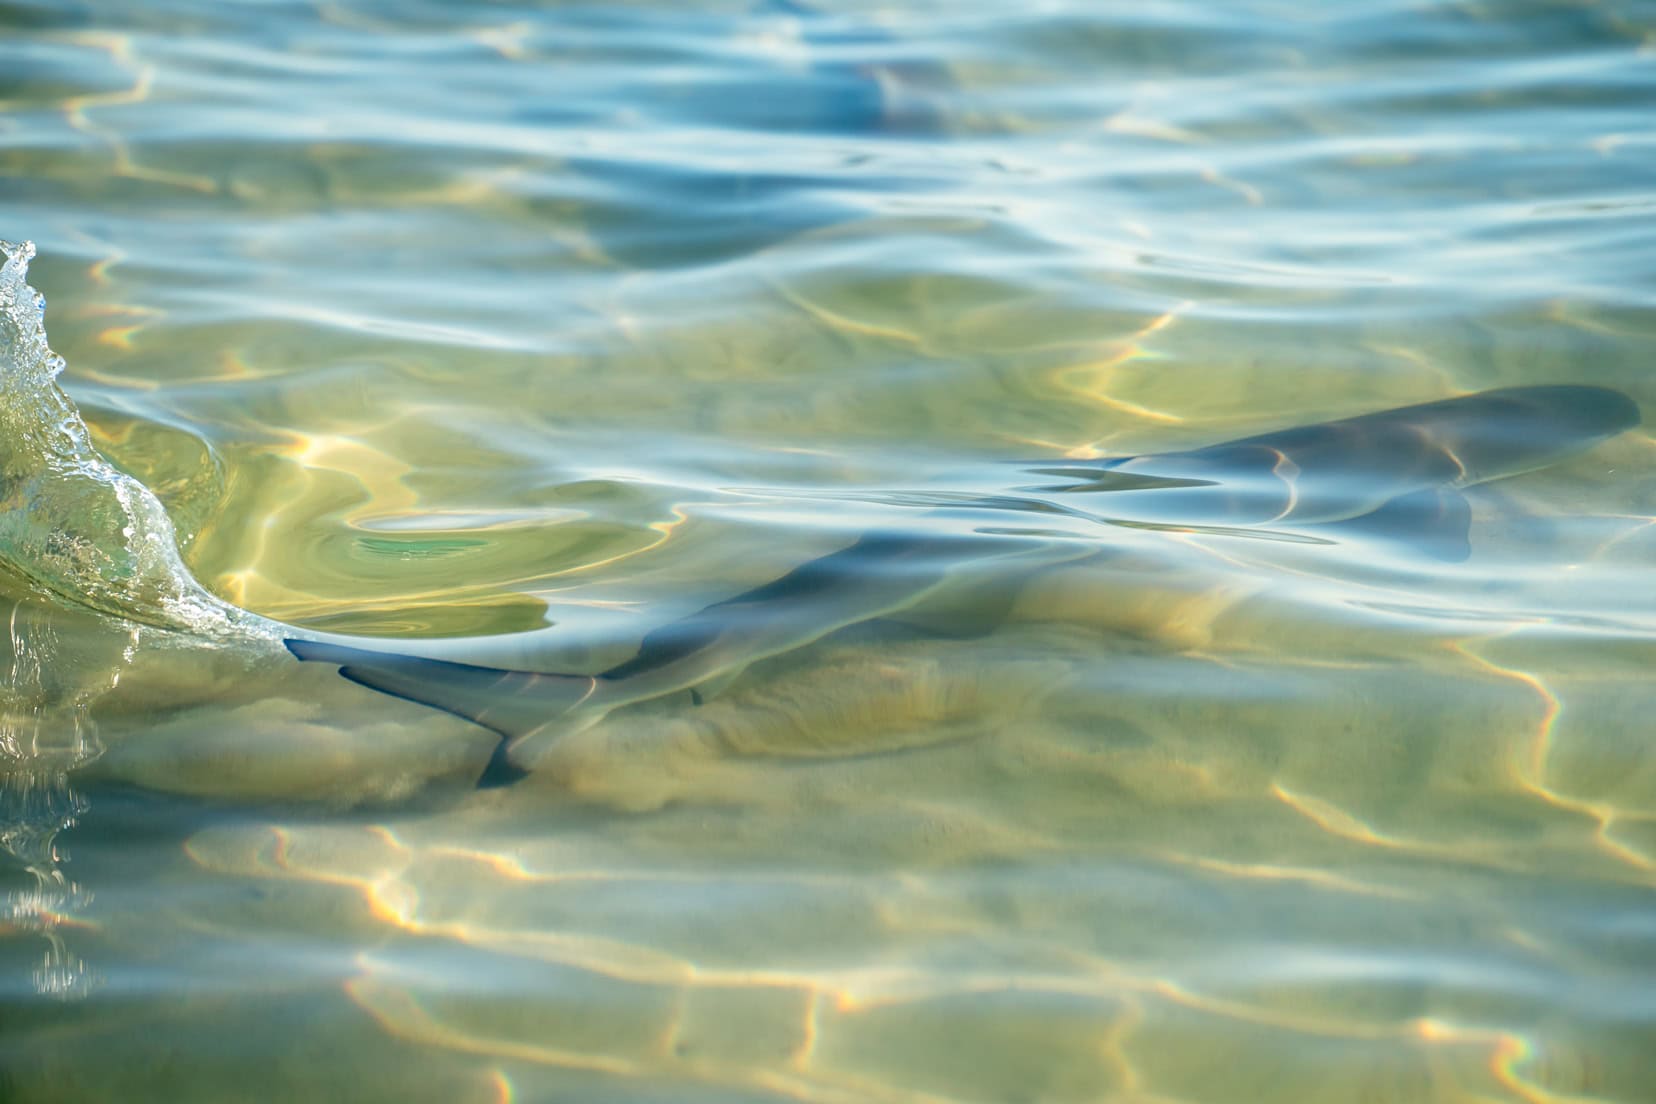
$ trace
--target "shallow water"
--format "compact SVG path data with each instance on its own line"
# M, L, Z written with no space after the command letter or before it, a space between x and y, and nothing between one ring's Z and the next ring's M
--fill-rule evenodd
M312 1098L469 1101L1646 1101L1656 1080L1656 689L1656 448L1644 427L1530 473L1471 488L1470 557L1445 563L1414 544L1300 530L1122 527L1018 509L972 525L1047 532L1056 555L962 557L957 579L911 616L858 623L754 664L705 704L664 694L532 747L533 773L511 788L472 789L495 738L462 719L377 694L275 650L260 622L224 612L93 498L135 478L164 504L189 571L220 600L308 630L463 642L515 667L588 673L627 659L647 632L894 524L945 534L940 505L1016 491L1011 464L1169 451L1495 387L1569 382L1619 389L1653 416L1656 31L1633 3L1291 3L604 4L0 0L0 238L30 240L62 383L110 467L74 451L72 411L6 364L0 602L10 614L0 748L0 1095L8 1100ZM85 495L36 477L53 447L87 462Z

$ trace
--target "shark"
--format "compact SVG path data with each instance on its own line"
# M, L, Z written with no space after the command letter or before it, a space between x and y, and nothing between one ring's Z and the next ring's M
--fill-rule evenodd
M1467 488L1548 467L1639 424L1638 404L1618 390L1575 383L1509 387L1269 431L1194 448L1085 460L1051 458L989 465L901 494L882 489L878 503L911 520L883 523L766 583L709 604L645 633L631 658L594 674L531 671L544 630L507 637L389 641L327 633L274 621L225 601L202 586L184 563L170 518L155 494L100 455L76 406L56 381L65 364L46 343L44 298L25 282L34 244L0 241L0 502L0 567L26 587L150 632L144 638L199 642L263 667L267 656L335 666L351 682L473 721L497 736L479 784L495 788L524 777L545 742L590 725L623 706L688 691L694 701L717 692L749 666L865 621L935 617L934 595L968 596L971 615L993 621L998 605L1043 567L1120 549L1129 529L1293 541L1314 546L1383 541L1440 561L1463 560L1470 554Z
M478 780L480 789L506 786L528 775L529 751L546 740L594 724L616 708L688 690L697 702L757 661L807 645L836 630L912 608L936 592L986 570L1011 572L1107 546L1110 526L1233 535L1265 535L1334 544L1349 534L1394 541L1437 560L1456 561L1469 557L1471 510L1464 489L1549 467L1640 424L1639 406L1626 394L1603 386L1559 384L1508 387L1261 433L1191 449L1091 460L1018 462L1011 469L1031 479L990 495L914 495L925 511L916 525L878 528L763 585L713 603L645 634L632 658L594 674L552 673L490 666L377 650L337 638L290 634L282 642L301 661L336 665L344 678L376 691L458 715L495 733L499 740ZM1098 528L1093 543L1034 528L988 525L982 519L1009 513L1057 516ZM938 523L967 518L966 533Z

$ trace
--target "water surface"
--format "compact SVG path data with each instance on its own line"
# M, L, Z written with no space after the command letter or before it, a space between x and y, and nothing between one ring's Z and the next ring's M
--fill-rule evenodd
M754 665L702 706L679 694L635 704L542 749L530 777L502 791L471 788L495 740L476 726L292 662L241 609L304 628L415 642L469 638L533 670L594 672L626 659L648 632L886 526L945 526L938 503L1007 491L1008 464L1166 451L1495 387L1571 383L1616 388L1654 414L1653 23L1638 5L1603 2L1236 4L292 2L0 2L0 238L28 240L68 403L51 408L7 349L4 580L0 1095L9 1100L310 1098L470 1101L1645 1101L1656 1081L1656 710L1653 439L1639 428L1544 469L1471 489L1470 557L1449 563L1401 543L1118 527L1012 512L999 524L1072 542L1049 562L975 565L922 616L858 624ZM183 550L177 566L80 498L26 490L78 408L92 487L153 489ZM110 582L104 601L64 594L89 577Z

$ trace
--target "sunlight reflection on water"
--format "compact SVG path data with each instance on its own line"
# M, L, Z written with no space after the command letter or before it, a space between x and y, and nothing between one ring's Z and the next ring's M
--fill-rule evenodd
M628 658L646 633L882 529L992 495L1038 499L1022 461L1062 471L1101 457L1170 452L1500 386L1589 383L1650 403L1649 29L1615 3L1248 5L905 4L718 1L682 6L500 3L58 4L0 1L0 236L36 240L53 344L95 446L167 507L190 568L216 596L283 622L399 638L497 636L548 670L598 671ZM1111 527L1099 550L1008 575L981 562L932 606L765 658L700 706L681 693L629 705L543 748L529 778L501 792L470 789L494 737L458 718L373 694L323 668L92 616L11 577L3 793L13 865L0 876L0 1096L223 1100L255 1073L272 1093L377 1100L1109 1100L1640 1101L1648 1090L1656 866L1652 438L1638 428L1546 469L1470 491L1470 557L1449 564L1382 542L1181 517ZM1002 505L949 525L1099 538L1085 516Z

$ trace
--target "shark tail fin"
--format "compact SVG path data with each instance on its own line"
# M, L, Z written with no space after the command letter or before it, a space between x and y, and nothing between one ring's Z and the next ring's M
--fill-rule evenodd
M477 666L370 650L324 642L289 638L283 644L299 660L337 664L343 678L388 695L422 704L468 719L499 734L501 739L478 783L480 789L501 786L522 779L528 772L512 760L511 751L524 737L579 704L594 690L597 681L589 676L546 674Z

